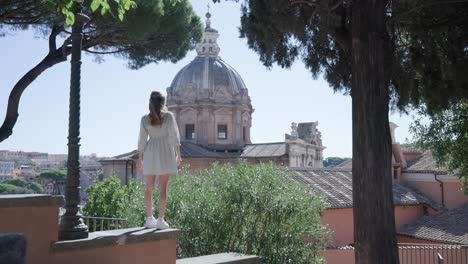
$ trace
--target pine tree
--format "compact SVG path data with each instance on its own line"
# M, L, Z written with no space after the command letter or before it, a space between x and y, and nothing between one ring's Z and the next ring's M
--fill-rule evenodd
M108 0L98 1L94 0L86 3L84 12L90 16L90 21L86 23L84 28L83 51L97 55L112 54L128 61L128 66L133 69L137 69L152 62L167 61L175 62L183 58L201 37L202 27L200 20L187 0L135 0L136 7L125 12L125 18L122 17L118 7L109 9L109 15L104 12L91 12L97 8L93 3L98 2L102 3ZM13 133L13 129L18 117L19 104L22 94L31 83L47 69L59 63L66 61L71 52L71 37L66 22L69 17L65 18L63 12L50 7L51 3L67 2L69 0L5 0L0 3L0 35L5 37L5 33L33 28L47 36L49 40L49 51L45 58L23 76L13 87L9 97L6 116L0 130L0 142L6 139ZM58 43L62 39L58 36L65 37L64 42ZM115 2L126 3L131 1L125 0ZM112 10L118 10L112 14Z
M466 1L442 0L429 1L419 0L362 0L358 1L338 0L245 0L242 5L240 34L247 39L249 47L259 54L261 61L269 68L275 63L282 67L290 67L295 60L301 59L315 78L321 73L334 90L350 93L352 100L353 144L353 183L355 254L356 263L398 263L391 183L391 142L388 121L390 107L404 111L409 104L426 104L430 110L442 109L468 96L467 73L468 57L467 53L468 39L468 5Z

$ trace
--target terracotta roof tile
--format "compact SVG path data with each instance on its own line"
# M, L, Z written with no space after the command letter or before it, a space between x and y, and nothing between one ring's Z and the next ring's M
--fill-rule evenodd
M403 171L433 171L446 172L446 169L437 165L431 151L425 151L421 156L413 160L409 161L405 170Z
M284 142L278 142L276 143L270 143L250 144L246 145L244 150L241 156L243 158L247 158L268 157L278 157L283 156L287 154L286 147L286 143Z
M350 208L353 206L352 197L352 173L350 169L334 168L324 168L320 169L308 168L290 168L289 171L292 172L292 180L305 185L308 188L314 193L323 194L330 205L330 208ZM395 183L393 186L393 196L395 205L411 205L424 204L436 209L440 209L440 205L439 205L412 187L399 183Z
M398 234L415 238L439 242L459 244L468 244L468 202L462 206L454 209L445 211L439 214L435 215L424 216L413 223L402 226L398 232Z

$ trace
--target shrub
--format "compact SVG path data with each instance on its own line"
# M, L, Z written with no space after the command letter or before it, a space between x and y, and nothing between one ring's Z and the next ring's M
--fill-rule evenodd
M0 183L0 194L31 194L35 192L31 190L26 188L6 183L2 183L1 185Z
M236 252L259 255L262 259L262 263L296 263L320 263L319 250L323 248L328 236L320 222L320 214L324 206L323 200L307 192L304 187L291 181L287 173L272 164L251 165L246 162L240 162L234 165L214 165L212 169L193 174L185 171L179 176L172 177L169 186L169 195L166 213L166 218L171 225L183 230L178 242L177 254L179 258L197 256L225 252ZM144 185L133 181L127 186L121 187L119 179L112 177L87 189L89 199L83 210L87 215L130 218L132 226L142 226L144 217L144 208L143 199ZM158 192L156 191L154 209L158 208Z
M11 178L13 179L8 179L2 182L0 189L0 194L25 194L44 193L44 189L43 188L40 184L33 182L29 182L24 179L20 178Z

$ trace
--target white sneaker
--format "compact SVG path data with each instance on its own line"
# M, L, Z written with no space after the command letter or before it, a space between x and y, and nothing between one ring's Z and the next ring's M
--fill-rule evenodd
M144 227L147 228L157 228L157 221L152 215L151 217L147 217L146 220Z
M156 222L156 228L160 230L168 229L169 227L168 223L162 218L158 218Z

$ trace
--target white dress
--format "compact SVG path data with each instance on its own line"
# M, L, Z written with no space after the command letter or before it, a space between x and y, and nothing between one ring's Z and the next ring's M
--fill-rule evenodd
M160 125L152 126L149 122L147 114L141 118L139 139L138 142L138 150L143 153L143 175L154 175L177 174L178 170L177 169L175 147L180 145L180 140L178 127L172 112L165 112L163 115L163 123Z

